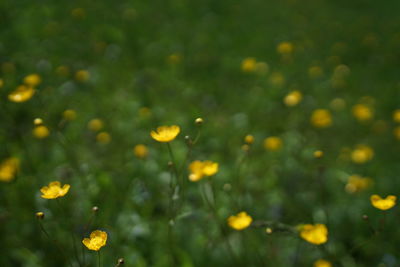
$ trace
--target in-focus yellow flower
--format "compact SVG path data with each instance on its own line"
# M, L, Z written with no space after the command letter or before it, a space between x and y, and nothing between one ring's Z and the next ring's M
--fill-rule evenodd
M37 74L31 74L27 76L24 79L24 84L29 87L35 87L41 83L41 77Z
M201 161L197 160L192 162L189 166L190 173L189 178L190 181L195 182L200 180L204 177L207 176L211 176L217 173L218 171L218 167L219 167L218 163L207 160L208 161Z
M256 70L256 66L257 62L255 58L249 57L243 60L241 64L241 68L243 72L254 72Z
M370 197L371 204L376 208L382 210L387 210L395 206L397 197L393 195L390 195L388 196L384 199L382 198L378 195L375 194Z
M49 136L50 132L48 128L47 127L43 125L39 125L34 128L32 134L33 132L34 137L38 138L39 139L43 139Z
M254 142L254 136L252 135L246 135L244 139L244 142L247 144L253 144Z
M112 139L110 134L107 132L101 132L97 134L96 139L98 143L104 144L108 144L111 140Z
M253 220L251 216L250 216L245 212L243 211L235 215L230 216L227 220L228 225L232 228L236 230L242 230L250 226Z
M62 115L65 120L71 121L76 119L77 115L76 111L71 109L68 109L64 111Z
M314 224L316 225L309 224L305 224L300 227L300 237L307 241L308 242L317 245L323 244L327 242L328 240L328 230L325 224Z
M104 125L103 121L97 118L95 119L93 119L89 121L88 125L88 129L95 132L101 130L104 126Z
M150 134L153 139L159 142L169 142L175 139L180 132L180 127L176 125L171 125L173 126L162 126L158 127L156 131L151 131Z
M367 121L373 118L373 112L371 108L366 105L362 104L355 104L352 109L352 113L355 118L360 121Z
M279 54L286 55L291 54L293 52L294 48L293 44L289 42L282 42L280 43L279 43L277 47L277 51Z
M322 68L318 66L313 66L308 69L308 73L310 77L310 78L315 79L321 76L322 76L323 72Z
M0 165L0 181L4 182L8 182L12 181L15 177L18 171L19 167L19 159L15 158L16 157L12 157L4 160Z
M394 111L393 114L393 121L397 123L400 123L400 109L398 109Z
M41 197L47 199L54 199L65 196L68 192L70 188L70 185L68 184L64 184L62 188L61 185L62 184L58 181L53 181L55 182L50 182L48 186L45 186L40 189L41 193L42 193Z
M374 155L374 152L372 148L366 145L359 145L352 151L351 156L351 158L353 162L358 164L362 164L372 159Z
M98 230L94 230L90 235L90 238L84 238L82 241L83 244L90 250L98 251L99 250L104 246L106 245L107 237L107 233L103 231Z
M147 157L149 152L148 153L148 149L145 145L141 144L139 144L135 146L133 150L134 154L137 158L143 159Z
M264 148L267 150L272 151L276 151L280 150L283 144L282 139L278 137L274 136L272 136L264 139Z
M80 82L84 82L88 80L89 80L90 76L90 73L86 70L80 70L75 73L75 79Z
M332 117L330 112L328 111L330 110L322 109L317 109L315 110L314 110L311 116L311 123L314 127L321 128L326 128L332 125Z
M302 93L296 90L289 93L289 94L285 96L284 101L284 103L285 105L290 107L295 106L302 100Z
M31 99L35 92L35 89L31 87L23 85L20 85L13 91L8 95L8 99L13 102L19 103L27 101L30 99Z
M351 193L355 193L360 192L368 188L372 183L373 182L371 178L365 177L363 177L359 175L351 175L350 177L349 175L348 181L345 187L346 192Z
M320 260L315 261L313 267L332 267L332 265L329 261L322 259L318 259Z

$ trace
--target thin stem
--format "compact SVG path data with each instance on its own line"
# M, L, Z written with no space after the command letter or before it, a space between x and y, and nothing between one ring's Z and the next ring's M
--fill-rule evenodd
M98 267L101 267L101 259L100 250L97 251L98 257Z

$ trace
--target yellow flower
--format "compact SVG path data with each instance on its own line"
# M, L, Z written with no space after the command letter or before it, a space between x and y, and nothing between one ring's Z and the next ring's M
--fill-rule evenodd
M40 118L35 118L33 122L35 126L36 125L40 125L43 124L43 120Z
M396 139L397 138L399 141L400 139L400 126L399 126L395 128L394 127L393 133Z
M277 47L277 51L279 54L286 55L291 54L293 52L294 48L293 44L289 42L282 42L280 43L279 43Z
M90 76L90 73L86 70L80 70L75 73L75 79L80 82L84 82L88 80L89 80Z
M358 164L361 164L366 162L372 159L374 155L374 152L371 147L364 145L359 145L352 151L351 156L352 161Z
M322 152L324 151L319 150L315 150L313 154L315 158L322 158L324 153Z
M323 259L318 259L320 260L315 261L313 267L332 267L332 264L330 262Z
M346 103L344 99L340 98L334 98L330 103L330 107L335 110L338 111L342 110L346 107Z
M302 99L302 93L296 90L289 93L289 94L285 96L284 101L285 105L291 107L297 105Z
M147 147L146 146L142 144L139 144L135 146L133 150L134 154L137 158L143 159L147 157L149 152L148 151Z
M323 224L314 224L316 225L309 224L305 224L300 227L300 237L307 241L308 242L317 245L323 244L327 242L328 240L328 231L327 227Z
M250 216L245 212L243 211L235 215L230 216L227 220L228 225L232 228L236 230L242 230L248 227L249 227L253 220L251 216Z
M254 72L256 69L256 65L257 63L255 58L249 57L243 60L241 64L241 68L243 72Z
M244 142L247 144L253 144L254 140L254 136L252 135L246 135L244 139Z
M76 111L71 109L68 109L64 111L63 114L62 113L64 119L70 121L75 120L77 116Z
M90 235L90 238L84 238L82 241L83 244L90 250L98 251L102 247L106 245L107 237L107 233L103 231L98 230L94 230Z
M61 188L61 183L58 181L53 181L55 182L50 182L48 186L45 186L40 189L40 190L42 193L41 197L47 199L55 199L63 196L67 194L70 188L70 184L66 184L62 187Z
M272 151L276 151L280 150L282 146L282 142L281 138L275 136L271 136L264 139L264 148L267 150Z
M86 14L85 10L82 8L73 8L75 9L71 10L71 16L77 19L81 19L85 18Z
M313 66L309 68L308 71L309 76L314 79L319 77L322 76L323 72L322 68L318 66Z
M324 109L318 109L314 110L311 116L311 123L314 127L321 128L326 128L332 125L332 119L331 114L328 110Z
M348 181L345 187L346 192L351 193L356 193L362 191L366 189L372 184L372 180L371 178L363 177L359 175L351 175L348 179Z
M383 199L378 195L375 194L370 197L371 204L376 208L382 210L387 210L395 206L396 202L396 196L392 195L387 196L385 199Z
M373 111L367 106L363 104L356 104L358 105L354 105L352 109L352 113L355 118L360 121L367 121L373 118Z
M182 55L178 53L176 53L169 55L167 58L167 62L170 64L177 64L181 62L183 57Z
M272 86L279 87L283 86L285 82L285 78L283 74L279 72L272 72L270 76L269 81Z
M31 74L27 76L24 79L24 84L28 86L29 87L34 87L40 84L41 82L41 77L37 74Z
M217 173L218 171L218 167L219 167L218 163L210 161L201 161L197 160L192 162L189 166L190 173L189 178L190 181L195 182L200 180L205 176L211 176Z
M175 139L180 132L180 127L176 125L171 125L173 126L162 126L158 127L156 131L151 131L150 134L153 139L159 142L169 142Z
M50 132L48 128L47 127L43 125L38 125L40 126L36 126L33 130L33 136L39 139L43 139L49 136Z
M8 99L13 102L19 103L27 101L30 99L31 99L35 92L35 90L34 88L23 85L19 85L16 90L12 91L8 96Z
M0 79L0 88L2 88L4 84L4 83L3 79Z
M60 67L59 65L56 69L56 73L60 76L68 76L70 72L70 71L69 67L62 65Z
M393 121L397 123L400 123L400 109L398 109L394 111L393 114Z
M101 130L103 128L104 124L102 120L95 118L97 119L93 119L89 121L88 125L88 129L95 132Z
M0 165L0 181L4 182L8 182L12 181L15 177L16 173L18 172L19 166L19 159L12 157L3 161Z
M101 132L97 134L96 139L98 143L104 144L108 144L111 140L111 135L109 133L105 132Z

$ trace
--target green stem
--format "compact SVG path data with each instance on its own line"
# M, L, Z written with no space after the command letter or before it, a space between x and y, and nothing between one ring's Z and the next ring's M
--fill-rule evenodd
M98 267L101 267L101 259L100 250L97 251L98 257Z

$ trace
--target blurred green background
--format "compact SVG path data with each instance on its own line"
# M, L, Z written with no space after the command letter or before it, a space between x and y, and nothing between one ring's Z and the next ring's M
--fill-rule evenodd
M388 211L381 211L371 206L370 194L399 195L400 116L394 111L400 108L399 62L400 58L399 1L344 0L222 1L94 1L6 0L0 2L0 144L0 163L11 157L19 159L18 173L9 181L0 181L0 266L69 266L55 245L42 232L35 213L42 210L46 215L41 224L63 249L73 266L97 266L96 253L83 248L81 240L93 230L100 229L108 233L107 245L101 249L102 266L113 266L123 257L127 266L312 266L317 259L327 259L335 266L400 266L400 233L395 228L400 215L396 207ZM182 167L184 180L188 178L187 165L192 160L212 160L220 163L217 174L198 183L186 182L186 193L177 192L171 200L168 150L166 145L152 140L149 133L159 125L180 125L181 133L171 144L177 166ZM273 221L294 227L304 223L325 223L330 231L327 244L316 246L305 242L295 233L274 231L270 234L256 224L241 232L227 227L226 218L245 210L256 222ZM37 74L41 79L32 98L20 103L9 101L9 95L31 74ZM40 198L40 188L55 180L70 184L70 192L58 201ZM310 119L316 109L327 109L331 122L321 128ZM188 149L184 137L194 138L201 127L201 136L185 160ZM34 118L41 118L49 134L35 134ZM282 145L272 149L263 141L272 135L279 138ZM208 207L200 192L202 186L207 196L215 200L215 212ZM149 155L135 155L133 150L137 144L144 144ZM179 207L173 220L168 216L171 201ZM74 256L71 235L75 237L79 261ZM101 127L90 127L90 120L101 119ZM254 135L254 143L245 145L244 136ZM370 178L362 182L349 179L353 175ZM193 122L199 116L205 120L200 128ZM323 150L323 158L313 157L316 150ZM100 210L93 216L92 206L97 206Z

